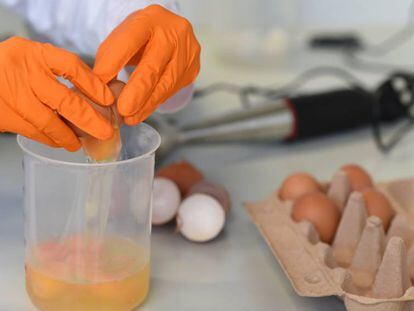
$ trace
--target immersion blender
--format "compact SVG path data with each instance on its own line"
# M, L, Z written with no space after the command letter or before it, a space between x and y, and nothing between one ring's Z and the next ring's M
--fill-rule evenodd
M160 132L163 141L156 156L162 157L179 145L193 143L244 141L292 141L351 129L372 123L373 109L376 99L373 93L358 88L334 90L310 95L305 95L270 101L250 108L233 111L180 128L176 128L159 115L155 115L148 119L148 123ZM404 110L396 103L387 101L383 104L394 106L385 108L386 113L380 117L388 121L396 120L404 114Z

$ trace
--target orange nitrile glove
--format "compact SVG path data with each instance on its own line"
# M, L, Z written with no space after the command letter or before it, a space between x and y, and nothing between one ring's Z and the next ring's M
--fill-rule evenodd
M160 105L182 88L192 83L198 74L200 67L200 46L194 34L191 24L185 19L158 5L151 5L143 9L135 12L130 15L116 28L112 32L101 45L97 53L94 71L103 81L107 83L116 77L125 65L135 65L136 67L120 96L118 100L118 110L127 125L134 125L144 120Z
M81 145L79 140L74 133L64 121L62 117L87 133L99 139L107 139L113 136L113 126L102 116L97 112L81 97L56 80L56 76L61 76L70 81L79 89L100 105L111 105L114 99L111 91L98 77L93 74L92 70L75 55L69 52L51 45L35 42L18 37L13 37L0 43L0 131L14 132L53 147L63 147L71 152L79 149Z

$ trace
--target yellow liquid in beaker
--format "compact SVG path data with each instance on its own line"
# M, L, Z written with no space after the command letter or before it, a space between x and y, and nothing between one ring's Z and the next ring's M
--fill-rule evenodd
M138 246L128 239L111 237L97 243L91 239L87 240L77 237L73 237L62 243L49 242L39 246L34 249L31 257L26 264L26 286L28 294L36 307L43 311L67 310L74 311L92 311L96 310L105 311L130 311L143 302L148 293L149 285L150 266L147 254Z

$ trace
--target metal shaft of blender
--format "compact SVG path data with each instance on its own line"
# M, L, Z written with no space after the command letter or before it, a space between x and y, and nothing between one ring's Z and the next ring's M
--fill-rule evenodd
M288 108L284 100L278 100L247 109L224 114L220 116L203 121L195 125L190 125L182 128L178 135L178 141L181 143L198 142L222 142L240 140L280 140L285 139L290 136L293 130L294 117Z

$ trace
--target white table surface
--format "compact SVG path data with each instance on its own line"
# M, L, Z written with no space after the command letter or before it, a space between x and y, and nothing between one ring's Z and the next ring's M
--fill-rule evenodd
M391 154L384 156L375 149L369 129L361 129L353 132L285 146L274 144L263 145L231 144L215 146L186 146L173 153L169 160L185 157L196 164L205 171L207 178L225 185L230 191L233 202L233 210L228 219L225 231L214 242L203 244L194 244L173 233L173 227L155 228L152 238L152 283L150 295L141 310L345 310L343 305L337 298L302 298L296 295L283 272L243 208L242 202L261 199L275 189L286 175L294 171L305 170L315 174L319 179L328 179L336 169L344 163L353 162L360 163L370 170L376 179L390 179L414 175L414 134L409 135ZM22 174L21 155L13 136L0 135L0 311L19 311L34 310L25 294L24 283L23 252ZM218 80L229 80L238 82L263 83L286 81L304 69L316 63L338 63L336 59L317 56L300 59L296 64L278 68L257 69L225 64L213 59L213 53L205 53L205 65L200 79L202 84ZM218 95L188 109L181 114L184 119L205 113L211 110L217 111L235 103L225 95ZM374 85L382 76L361 72L359 76ZM317 85L322 86L331 82L324 80Z

